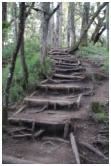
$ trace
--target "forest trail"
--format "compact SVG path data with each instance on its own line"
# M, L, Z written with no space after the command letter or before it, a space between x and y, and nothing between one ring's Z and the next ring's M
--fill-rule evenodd
M76 159L73 153L71 148L69 135L72 131L78 144L78 149L80 156L80 163L107 163L108 160L93 152L80 143L82 142L92 144L96 141L98 135L97 131L101 126L90 119L90 114L89 114L91 102L96 100L102 102L108 100L107 92L103 88L103 93L99 88L105 87L100 81L96 81L92 77L92 73L95 78L99 78L99 80L103 80L107 77L91 64L90 63L77 58L73 55L68 54L67 49L65 49L50 50L49 55L51 59L53 74L50 78L44 79L38 87L37 85L37 90L32 93L31 95L24 98L24 105L15 113L9 117L10 128L9 133L10 137L10 142L13 141L11 147L9 147L9 151L4 148L3 152L7 155L9 155L9 152L12 148L12 156L17 157L20 159L29 160L39 163L66 164L76 163ZM96 88L98 91L96 96ZM15 148L17 153L15 155ZM104 153L104 155L108 153Z

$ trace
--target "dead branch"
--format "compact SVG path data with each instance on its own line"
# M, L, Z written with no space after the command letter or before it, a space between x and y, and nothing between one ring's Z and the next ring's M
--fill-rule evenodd
M92 145L84 142L80 142L80 144L84 146L88 149L92 151L101 157L102 157L106 160L108 160L108 158L104 156L104 155L100 150L96 148Z
M70 139L73 153L75 156L75 157L77 164L80 164L80 159L78 149L75 138L72 132L70 134Z
M42 138L42 140L47 141L48 140L61 142L69 144L69 141L65 140L61 138L55 137L48 137L46 136Z
M45 133L45 130L40 130L34 134L35 139L36 138L40 136L44 131Z

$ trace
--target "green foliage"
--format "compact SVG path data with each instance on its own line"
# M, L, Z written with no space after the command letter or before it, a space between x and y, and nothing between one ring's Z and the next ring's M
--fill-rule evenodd
M2 48L2 58L3 60L7 60L11 58L13 53L14 45L15 44L10 44L6 45L6 46Z
M44 76L50 74L51 71L50 60L49 58L46 58L45 63L45 65L43 66L40 65L40 56L36 54L31 54L33 55L27 55L26 58L26 62L28 67L29 77L29 82L28 86L33 86L39 84L42 78L43 80ZM10 90L10 94L9 101L17 101L22 100L23 97L26 96L27 93L23 86L24 86L24 80L23 69L22 69L20 57L18 57L16 63L14 74L11 87ZM3 69L3 80L2 78L3 93L2 93L4 96L4 92L6 81L8 74L10 65L7 65L7 67Z
M97 116L97 121L102 122L103 122L108 118L108 114L107 113L104 109L102 105L97 101L93 101L91 104L91 110L92 114L96 114L97 115L96 118Z
M102 68L101 66L102 70L106 73L109 73L109 58L108 57L104 60L103 64Z
M100 43L96 43L94 46L92 43L89 43L88 47L81 47L79 51L76 52L76 55L82 58L87 59L88 59L97 63L101 64L101 68L105 73L109 73L109 52L105 49L107 48L102 47Z
M91 111L95 113L99 113L103 112L103 110L101 104L97 101L92 101L91 106Z
M38 52L40 47L39 40L35 43L35 41L26 40L25 43L25 58L28 69L29 76L28 81L28 87L33 86L39 84L42 79L47 75L49 75L51 72L51 68L50 59L48 58L46 58L45 63L45 65L41 66L40 63L40 57ZM18 57L16 63L14 74L10 91L9 101L18 101L22 99L27 93L25 89L24 91L24 78L22 66L21 63L20 54L19 52ZM7 60L12 57L14 46L14 44L9 44L3 48L3 50L2 55L3 59ZM3 69L2 78L2 86L3 86L2 90L2 94L4 95L4 91L7 77L8 75L10 64L9 64Z
M100 122L104 122L108 117L107 113L105 112L102 112L98 113L98 121Z
M3 21L2 24L2 30L8 29L11 25L11 22Z

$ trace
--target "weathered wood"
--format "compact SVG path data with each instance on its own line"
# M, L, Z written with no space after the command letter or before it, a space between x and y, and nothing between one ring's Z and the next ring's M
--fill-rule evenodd
M27 103L29 103L33 105L34 104L39 105L37 104L41 105L39 104L43 105L41 104L48 105L46 104L51 105L57 104L61 106L74 105L74 104L77 105L77 102L71 99L69 101L67 98L67 100L64 98L59 97L61 98L57 97L53 98L47 98L47 95L46 98L41 98L43 97L39 98L36 98L32 97L34 98L27 97L23 100Z
M69 89L80 90L84 89L84 88L85 87L77 85L71 84L62 84L58 83L60 84L46 84L38 86L39 88L43 88L54 89L58 89L56 90L60 89L65 90L71 88ZM89 88L85 88L86 89L87 89Z
M14 157L7 155L2 155L2 164L36 164L38 163L30 160L25 160Z
M96 148L92 145L84 142L82 142L78 143L84 146L88 149L92 151L99 156L102 157L106 160L108 160L108 158L104 156L104 155L100 150Z
M54 74L54 77L62 78L71 79L77 79L75 80L80 79L84 79L86 77L78 76L66 75L58 74Z
M48 141L49 140L54 141L61 142L69 144L70 142L61 138L55 137L50 137L46 136L41 139L44 141Z
M34 132L34 137L36 138L40 136L41 134L45 132L45 130L41 130L37 131L35 134Z
M21 128L16 128L10 131L8 131L8 134L12 134L11 135L15 133L16 132L18 132L28 129L24 127Z
M77 164L80 164L80 159L78 149L75 138L72 132L70 134L70 139L73 152L74 153Z
M48 105L45 105L43 108L37 111L33 112L31 112L31 114L35 113L39 113L45 111L47 109Z
M64 63L66 62L63 63L62 61L58 62L60 61L55 61L55 63L56 65L67 66L71 67L76 66L77 66L77 62L73 63Z
M35 91L29 96L31 97L37 94L37 91Z
M38 124L42 125L40 124L44 125L48 124L46 125L55 125L59 127L63 127L64 125L64 121L59 121L61 120L57 121L59 120L52 121L54 120L49 120L45 119L47 120L43 119L44 120L38 119L36 121L36 118L31 119L27 118L19 117L10 117L12 118L8 118L9 123L13 124L16 123L27 123L32 124L32 122L36 122L34 123Z
M64 139L66 139L68 135L69 132L70 122L71 121L67 121L65 124L64 129Z
M69 73L74 72L79 72L86 71L86 69L82 67L74 67L71 69L62 69L58 68L54 69L56 70L56 72ZM78 74L79 74L80 73L78 73Z
M34 132L35 128L35 122L32 122L32 126L31 131Z
M14 138L21 138L30 137L28 138L32 137L32 134L19 134L11 136Z
M41 84L48 83L46 82L51 81L52 83L56 83L58 82L50 78L47 79L42 81L41 80Z
M24 110L26 107L27 109L27 105L23 105L18 111L13 114L13 116L17 115L18 114Z
M77 106L78 110L80 106L81 97L82 99L82 94L80 94L77 100Z

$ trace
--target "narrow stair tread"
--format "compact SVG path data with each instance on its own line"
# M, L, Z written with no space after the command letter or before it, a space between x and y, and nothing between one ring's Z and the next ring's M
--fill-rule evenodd
M41 97L43 96L40 97L36 96L38 97L34 96L35 97L28 97L24 98L24 101L27 102L32 102L40 104L38 103L45 103L43 104L47 103L54 104L55 103L56 104L63 105L67 105L71 104L76 103L77 98L73 99L69 99L65 97L61 97L51 96L47 96Z

